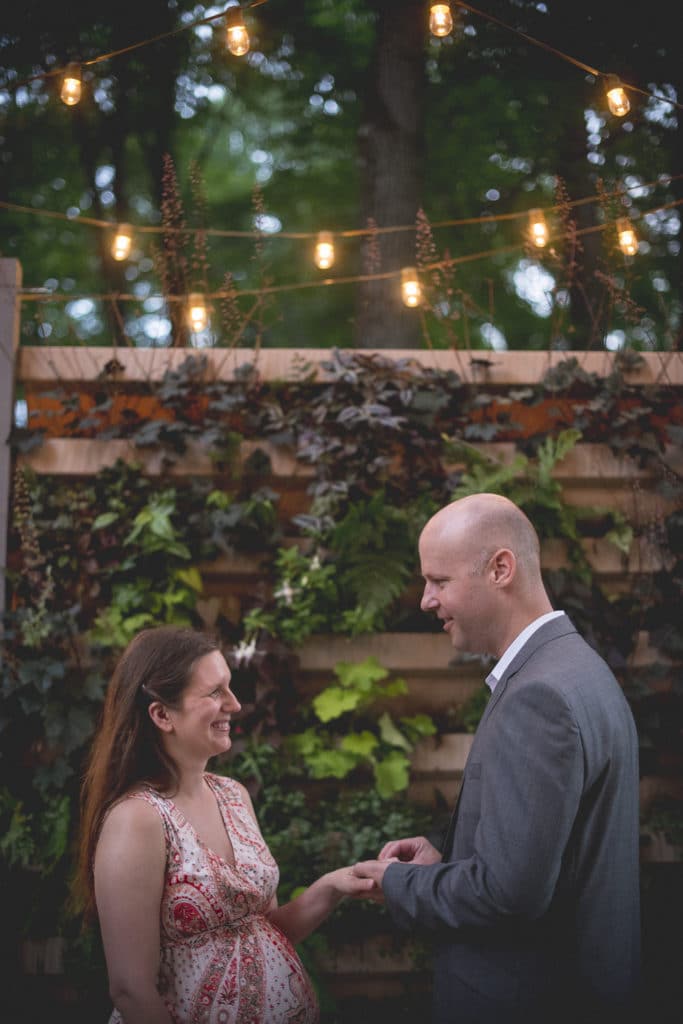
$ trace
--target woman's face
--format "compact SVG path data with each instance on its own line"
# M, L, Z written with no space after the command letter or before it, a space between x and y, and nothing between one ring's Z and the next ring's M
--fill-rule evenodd
M173 726L173 732L184 753L197 756L206 760L231 748L231 717L242 707L230 688L231 674L223 655L218 650L202 656L196 663L189 684L183 693L180 708L167 710Z

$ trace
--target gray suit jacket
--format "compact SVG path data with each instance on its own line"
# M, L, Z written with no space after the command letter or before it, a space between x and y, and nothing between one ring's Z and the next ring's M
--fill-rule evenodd
M640 954L638 746L634 721L619 684L602 658L581 637L564 614L542 625L513 660L494 690L475 736L441 863L429 866L390 864L382 882L387 906L399 926L428 932L435 940L433 1020L439 1024L572 1020L577 1024L619 1016L631 1006L638 985Z

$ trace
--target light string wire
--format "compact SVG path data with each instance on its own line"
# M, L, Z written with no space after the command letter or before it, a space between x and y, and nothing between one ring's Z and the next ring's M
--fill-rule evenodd
M161 225L137 225L126 221L134 231L141 234L186 235L265 240L273 239L306 240L317 238L319 231L302 232L282 231L272 232L192 227L165 227ZM533 207L550 214L566 208L573 208L624 195L628 192L668 185L683 178L682 173L677 175L663 174L656 181L630 186L621 185L613 191L543 207ZM52 219L64 220L70 223L82 224L107 230L116 230L121 222L105 220L78 215L73 216L59 211L44 210L0 199L0 209ZM480 216L437 221L429 224L431 229L508 221L526 218L529 210L506 213L497 213ZM418 230L414 223L410 225L378 226L369 226L365 228L339 230L329 232L336 238L372 237L376 235Z
M494 16L480 10L460 0L455 0L456 5L518 36L528 42L558 57L597 78L607 78L608 74L597 69L571 56L566 54L552 46L508 25ZM669 104L683 110L683 104L661 94L642 89L638 86L625 82L620 78L620 85L624 88L640 94Z
M494 16L459 0L455 0L456 5L477 16L482 18L569 63L597 78L606 78L607 74L522 31L511 26ZM224 17L231 8L227 8L218 14L203 18L150 38L117 50L78 62L83 67L88 67L177 35L184 31L209 23ZM17 82L4 82L0 88L15 90L37 80L52 78L64 73L65 67L55 69L31 76ZM683 104L661 94L645 90L638 86L620 80L620 84L626 89L671 105L683 110ZM268 0L253 0L239 4L240 8L249 9L263 5Z
M244 289L219 290L201 293L204 299L238 298L242 296L258 296L355 283L394 279L400 277L403 271L399 269L375 273L322 279L317 281L301 282ZM127 293L83 294L59 293L38 288L19 290L21 301L36 302L72 302L82 300L144 303L153 299L160 299L165 302L186 302L191 293L163 294L140 296ZM426 263L417 268L420 275L434 270L448 269L459 265L518 251L527 247L527 243L521 242L488 250ZM615 225L616 219L601 224L578 229L573 233L577 237L605 230ZM645 217L683 205L683 199L678 199L641 213ZM551 235L548 244L557 241L557 236Z
M236 4L219 13L182 25L177 28L113 51L86 60L74 61L82 67L89 67L105 61L128 53L157 42L177 35L185 31L202 25L211 23L226 16L227 11L236 9ZM0 88L16 90L35 81L52 78L64 73L66 65L58 68L31 76L16 82L7 82L0 84ZM238 7L246 9L257 7L265 4L269 0L251 0L251 2L241 3Z

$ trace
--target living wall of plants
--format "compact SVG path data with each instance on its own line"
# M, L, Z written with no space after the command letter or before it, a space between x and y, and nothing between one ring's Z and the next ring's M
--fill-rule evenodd
M683 481L672 455L683 439L680 390L666 382L644 388L630 383L640 357L632 352L617 356L607 377L587 373L571 354L535 383L516 388L491 388L415 362L349 351L330 351L323 381L303 359L294 380L265 380L254 358L228 381L211 375L201 354L192 355L158 381L126 390L113 362L93 385L27 396L32 417L11 438L15 459L0 675L0 859L10 893L10 933L27 936L63 935L68 939L66 973L101 985L102 963L95 934L83 932L69 896L81 769L113 664L128 640L145 625L176 622L211 630L221 638L243 709L230 758L213 768L239 776L252 789L264 832L280 865L282 898L327 868L375 854L386 838L418 830L436 833L448 817L436 794L431 806L406 799L414 749L423 738L449 728L474 728L485 699L483 688L454 721L433 713L397 713L407 682L374 659L348 657L313 695L302 688L299 655L313 634L435 633L440 625L419 612L418 534L428 515L452 498L483 490L505 493L525 509L545 542L562 541L565 558L544 574L554 605L563 608L612 665L632 705L641 737L641 772L673 779L668 798L647 808L673 833L680 828L680 803L670 797L683 773L680 755L683 704L677 667L683 648ZM599 505L568 502L556 470L577 445L601 444L642 471L661 512L635 520L609 500ZM43 442L57 435L103 442L125 438L128 454L90 476L38 473L32 466ZM305 954L315 958L316 944L382 926L381 908L356 903L337 914ZM587 555L587 543L607 541L624 561L624 579L617 589L604 585ZM627 557L644 538L660 552L659 569L628 574ZM210 472L177 471L197 450L210 457ZM292 480L283 486L272 465L283 453L292 459ZM644 666L635 655L644 632L653 655ZM491 442L507 442L513 457L491 455ZM256 570L240 576L245 560ZM148 471L152 452L159 472Z

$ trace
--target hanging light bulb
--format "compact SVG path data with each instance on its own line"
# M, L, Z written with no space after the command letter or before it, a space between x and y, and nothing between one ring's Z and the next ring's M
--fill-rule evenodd
M187 311L187 321L190 328L193 333L200 333L207 328L209 321L209 314L203 294L199 293L191 293L188 298Z
M334 262L335 255L332 232L322 231L318 233L314 256L314 260L317 267L324 270L330 268Z
M529 211L529 238L533 246L540 248L544 248L547 244L549 235L548 228L543 212L539 209L533 209Z
M60 94L60 98L66 105L72 106L80 102L82 90L81 69L79 64L74 62L67 65L62 82Z
M401 289L403 304L409 307L416 307L420 302L422 297L422 293L416 269L413 267L407 267L402 269L401 274Z
M130 226L125 224L118 225L112 245L111 252L113 259L120 262L126 260L130 254L132 243L132 230Z
M616 222L616 227L619 245L621 250L625 255L632 256L636 254L638 250L638 240L635 232L628 218L618 218Z
M249 35L244 24L241 8L238 6L229 9L226 13L227 45L231 53L236 56L243 56L249 51L250 45Z
M611 74L606 76L606 95L610 112L615 116L622 117L629 113L630 109L630 102L626 93L619 79L616 75Z
M437 37L444 37L451 33L453 26L453 20L449 2L440 2L438 3L432 3L430 7L429 24L430 32Z

